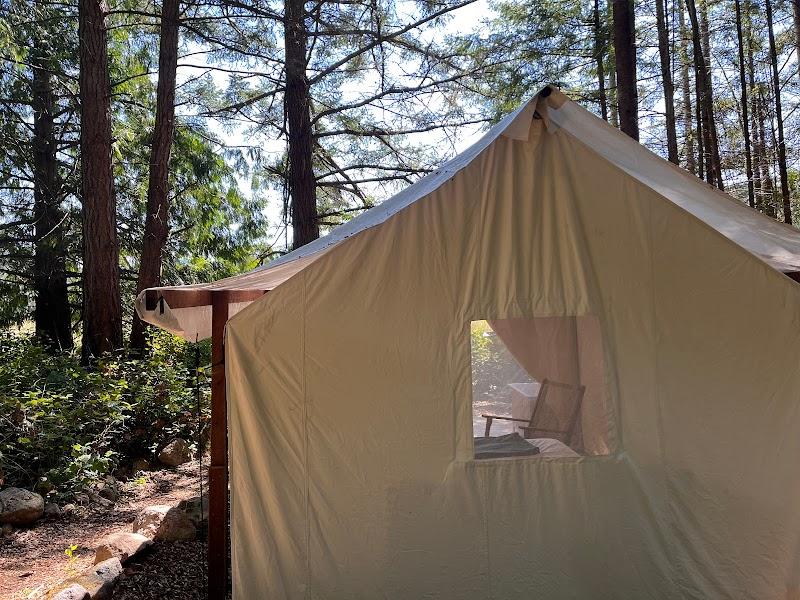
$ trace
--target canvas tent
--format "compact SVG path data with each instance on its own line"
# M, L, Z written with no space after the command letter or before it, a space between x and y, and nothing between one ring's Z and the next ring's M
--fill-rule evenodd
M230 291L225 346L230 442L234 599L281 598L796 598L800 592L800 351L800 286L785 275L800 272L800 233L768 219L649 152L550 87L489 131L479 142L429 176L326 236L251 273L203 286L149 290L136 301L142 318L193 341L212 334L211 307L200 302L162 302L180 290L200 297L217 289ZM487 319L521 364L536 375L588 381L573 453L475 461L471 323Z

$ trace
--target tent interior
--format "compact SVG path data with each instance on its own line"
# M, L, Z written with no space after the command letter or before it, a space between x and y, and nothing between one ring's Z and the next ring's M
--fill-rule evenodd
M497 458L531 454L531 446L542 456L604 455L609 453L604 351L599 320L593 315L567 317L513 318L471 322L471 358L473 426L477 458ZM502 438L493 442L489 451L483 438Z

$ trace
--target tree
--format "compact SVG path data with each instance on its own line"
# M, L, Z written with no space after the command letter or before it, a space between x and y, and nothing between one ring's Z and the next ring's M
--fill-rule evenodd
M594 39L594 49L598 86L598 94L602 119L609 121L607 96L605 86L605 74L604 64L606 52L606 34L604 26L605 19L601 17L600 4L600 0L594 0L593 13Z
M60 207L60 185L58 173L57 146L55 131L56 103L51 72L53 61L49 56L44 40L38 38L31 52L32 75L31 90L33 118L33 130L32 151L34 199L34 285L35 301L34 318L37 335L53 347L60 349L69 349L73 347L71 314L67 284L64 238L64 221L66 216Z
M689 36L686 26L683 2L679 6L679 54L681 66L681 80L684 139L684 156L687 170L693 174L697 174L697 164L695 160L692 106L690 73L691 63L687 49Z
M415 134L452 131L458 125L483 122L481 115L473 119L458 98L478 92L473 88L481 52L452 46L448 37L434 35L449 14L475 0L422 1L405 4L401 12L393 2L352 1L345 4L318 3L311 6L299 0L285 0L281 10L235 2L226 5L225 20L217 18L217 5L198 6L206 11L183 21L188 32L210 48L209 60L228 65L220 68L230 73L226 104L207 107L203 114L225 123L247 123L253 133L272 136L285 142L286 153L273 159L263 157L263 151L251 150L251 160L259 165L266 180L285 196L285 212L293 230L293 248L313 240L322 229L346 220L354 213L373 206L376 189L395 189L398 182L411 182L417 175L428 172L436 161L434 146L407 142Z
M85 361L122 346L122 325L119 280L119 251L116 227L116 206L111 158L112 152L111 121L111 96L105 19L109 9L103 0L78 0L80 73L79 84L81 126L80 139L81 161L81 181L83 212L83 261L82 268L83 290L83 331L82 356Z
M658 44L661 68L662 84L664 92L667 142L668 158L673 164L678 164L678 152L674 100L674 88L669 47L669 34L665 8L665 0L656 0L656 15L658 38Z
M286 0L284 18L285 78L284 109L288 126L288 192L292 200L291 215L293 226L293 247L297 248L319 237L319 225L316 192L316 180L313 167L313 148L314 138L311 121L311 106L310 84L306 72L307 41L309 34L305 25L306 13L304 0Z
M634 5L632 0L613 0L613 40L615 56L615 64L617 88L617 101L620 125L620 129L635 140L639 141L638 106L638 97L637 82Z
M156 115L153 129L149 165L149 176L144 233L136 287L137 293L147 288L159 285L164 249L169 233L169 174L170 158L175 130L175 92L178 58L180 0L164 0L162 6L156 100ZM144 323L134 313L131 332L130 347L141 350L145 346Z
M686 0L687 7L691 23L695 63L695 71L698 94L697 102L700 109L700 113L698 121L698 129L702 128L702 138L705 149L705 165L707 180L722 190L724 186L722 176L716 125L714 118L713 99L710 71L703 48L700 25L694 0Z
M792 0L793 18L795 41L796 59L798 71L798 76L800 76L800 0Z
M766 16L768 31L770 60L772 76L772 85L775 108L775 119L777 123L777 145L778 163L781 191L784 223L792 224L791 198L789 189L785 139L784 134L784 121L781 102L781 84L779 74L773 23L772 4L771 0L765 0Z
M753 176L751 144L749 125L748 94L748 85L745 72L745 43L743 33L742 18L740 0L734 0L735 8L735 16L737 33L738 51L739 83L741 91L741 119L744 142L746 165L746 172L748 195L748 202L751 207L755 208L755 196Z

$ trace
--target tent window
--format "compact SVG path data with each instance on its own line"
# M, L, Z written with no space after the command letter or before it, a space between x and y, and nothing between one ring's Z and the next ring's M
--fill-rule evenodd
M533 456L567 457L608 454L608 401L604 348L599 320L594 316L495 319L471 321L472 410L475 458L499 458Z

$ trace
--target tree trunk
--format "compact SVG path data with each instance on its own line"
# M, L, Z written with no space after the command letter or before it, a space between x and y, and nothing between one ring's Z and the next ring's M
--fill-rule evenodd
M751 207L755 208L755 201L752 164L751 144L749 128L748 99L748 95L747 90L748 86L745 73L745 66L744 41L740 0L734 0L735 4L735 13L737 33L739 65L739 80L741 91L741 120L744 140L747 184L748 190L748 202Z
M606 40L602 24L605 20L601 19L600 4L600 0L594 0L593 20L594 28L594 52L597 74L599 103L601 111L601 115L604 120L608 122L608 106L605 85L605 80L604 63L606 52Z
M638 92L637 87L634 7L632 0L613 0L613 40L614 44L617 87L617 95L620 129L635 140L639 141L638 112Z
M291 215L293 230L293 248L297 248L319 238L319 226L316 202L316 184L313 168L313 137L310 114L310 92L306 69L307 30L305 24L305 11L304 0L286 0L284 19L285 68L286 72L285 111L288 124L288 189L290 197Z
M761 92L759 92L757 107L757 118L760 141L760 152L761 158L760 162L761 174L762 199L763 211L769 216L773 218L777 218L777 213L774 198L774 188L769 166L770 160L767 151L767 140L765 122L765 101Z
M800 76L800 0L792 0L793 14L793 18L795 37L796 56L798 72L798 76Z
M781 101L781 88L777 60L777 54L774 34L772 8L772 0L766 0L765 5L769 39L770 58L772 73L774 95L775 117L777 124L777 150L784 222L792 225L791 200L788 179L785 138Z
M179 12L180 0L164 0L162 5L156 111L151 150L145 228L137 282L137 293L147 288L159 286L163 253L169 231L169 165L175 127L175 91L179 34ZM145 325L134 312L130 342L132 348L140 350L145 347Z
M665 0L656 0L656 13L660 62L665 102L666 127L668 160L678 165L678 153L674 103L674 88L669 50L669 35L665 7Z
M120 347L122 343L122 326L119 285L118 243L116 229L116 209L111 158L112 148L110 106L110 88L105 21L108 8L103 0L78 0L80 61L79 92L81 111L81 132L80 136L83 222L83 337L82 354L84 361Z
M611 52L609 74L609 87L608 85L609 92L610 124L617 128L619 127L619 117L617 97L616 68L610 66L615 62L612 47Z
M708 157L706 168L707 180L722 190L724 186L722 179L719 151L713 107L713 99L710 74L704 54L701 35L701 31L694 0L686 0L687 7L692 27L694 53L696 69L697 86L699 94L698 103L701 108L702 121L703 141L705 148L705 153Z
M66 255L63 236L63 222L65 215L60 208L57 151L54 129L55 100L48 60L41 53L40 47L32 50L33 73L31 91L33 114L33 141L34 217L34 283L35 299L34 318L37 337L41 338L49 348L64 350L72 348L71 318L66 275Z
M693 174L697 175L697 168L695 158L691 92L690 75L690 62L687 49L688 43L688 32L686 26L683 5L679 6L680 57L681 67L681 82L683 101L683 119L685 143L685 158L687 170Z
M746 26L747 72L752 131L753 181L755 204L757 210L763 211L764 207L763 197L762 172L761 160L762 154L758 121L759 112L757 103L758 96L755 84L755 69L750 0L745 0L744 15Z

